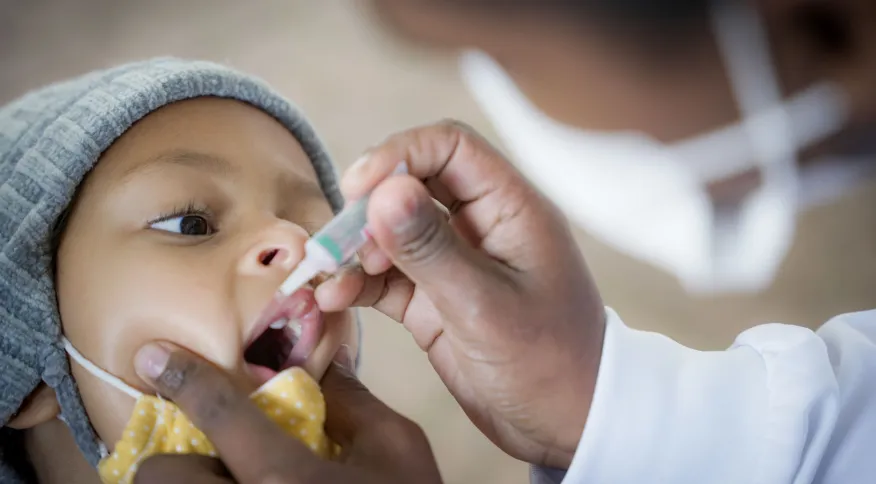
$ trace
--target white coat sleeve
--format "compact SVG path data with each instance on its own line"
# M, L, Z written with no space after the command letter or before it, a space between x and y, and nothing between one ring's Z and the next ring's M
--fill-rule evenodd
M662 335L629 329L612 310L608 310L603 356L588 420L573 461L565 476L535 468L533 482L594 483L730 483L734 484L827 483L876 483L876 311L837 316L815 333L801 327L773 324L759 326L742 333L727 351L705 352L689 349Z

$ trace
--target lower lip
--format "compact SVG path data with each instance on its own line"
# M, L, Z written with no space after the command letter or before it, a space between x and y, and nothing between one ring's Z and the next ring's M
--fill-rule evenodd
M247 363L246 366L247 371L254 381L257 386L260 386L277 375L277 372L264 366Z
M303 316L299 317L297 321L301 326L301 334L299 338L283 366L286 368L294 366L303 366L306 361L318 345L322 336L324 323L322 313L314 302L311 307L306 310Z

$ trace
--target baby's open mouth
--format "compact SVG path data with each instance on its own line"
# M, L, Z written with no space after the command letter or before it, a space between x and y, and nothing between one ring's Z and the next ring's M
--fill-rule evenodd
M244 359L251 374L261 383L271 378L279 372L291 367L303 365L318 344L322 334L323 317L314 299L312 288L304 287L285 300L272 302L271 306L265 311L244 351Z

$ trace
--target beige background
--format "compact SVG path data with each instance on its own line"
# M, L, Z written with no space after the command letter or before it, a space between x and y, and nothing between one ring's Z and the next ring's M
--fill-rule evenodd
M493 138L489 127L458 79L453 58L404 46L381 33L353 0L154 1L126 2L107 0L0 0L0 103L44 83L129 60L158 55L171 55L219 60L263 77L305 109L342 167L392 131L446 117L463 119ZM696 299L685 296L671 277L622 257L579 232L580 239L606 302L617 308L630 325L659 330L702 349L727 346L737 332L759 322L778 321L815 326L833 314L873 307L876 295L876 186L871 180L834 203L814 210L801 217L798 239L775 285L763 295ZM404 331L378 314L365 312L365 353L362 378L381 398L426 427L447 483L526 483L526 467L496 450L471 426Z

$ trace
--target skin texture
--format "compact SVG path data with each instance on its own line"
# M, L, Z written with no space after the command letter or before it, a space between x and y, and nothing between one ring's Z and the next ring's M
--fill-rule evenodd
M107 150L81 187L57 254L57 290L64 333L76 348L95 364L148 394L155 392L135 374L132 359L138 348L152 340L166 341L191 350L225 371L243 395L258 387L246 369L243 352L258 317L280 283L302 257L305 239L333 216L329 205L319 188L313 167L294 136L270 116L248 105L230 100L202 98L169 105L142 119ZM71 365L90 419L101 439L111 446L119 438L135 402L75 364ZM351 311L326 314L322 339L304 366L315 378L320 379L343 343L353 356L357 350ZM29 449L38 469L64 466L50 456L79 452L47 451L45 445L67 429L49 422L45 428L32 430ZM200 210L214 234L203 236L186 236L164 230L179 230L179 219L170 219L157 226L152 222L178 212L187 213ZM274 249L281 251L268 265L261 262L261 254ZM73 442L67 437L59 437L66 447Z
M364 162L354 165L343 177L342 190L351 200L371 191L368 220L376 244L365 251L362 268L331 278L317 288L317 301L326 311L356 305L371 306L404 325L473 423L505 452L526 462L560 468L568 468L584 427L593 394L602 348L605 312L599 294L563 216L523 178L499 152L469 128L453 121L400 132L371 150ZM386 178L400 160L407 161L410 175ZM450 218L432 202L433 197L451 212Z
M136 358L138 370L160 393L171 397L215 445L221 460L195 455L155 455L144 461L134 480L137 484L253 483L315 484L330 483L371 484L409 483L438 484L441 480L429 443L419 426L395 412L372 395L345 366L331 364L321 382L327 405L326 432L343 450L337 462L321 459L299 441L287 435L269 421L222 371L187 351L165 345L150 347L164 353L156 367L153 350L146 359L142 350Z

